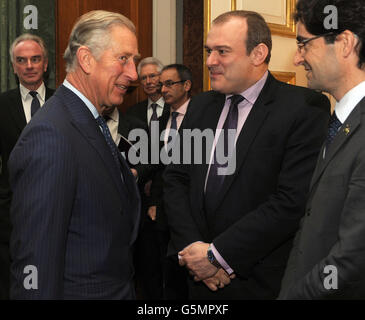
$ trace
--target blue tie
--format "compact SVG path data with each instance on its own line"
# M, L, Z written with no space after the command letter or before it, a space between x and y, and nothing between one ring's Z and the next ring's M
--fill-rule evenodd
M102 132L109 147L111 151L116 164L118 169L121 170L121 164L118 155L119 152L117 147L111 136L109 129L104 119L100 116L99 115L96 119L97 124L102 128Z
M29 94L33 97L31 105L31 117L33 117L36 112L40 109L40 103L37 97L37 92L35 91L30 91Z
M340 120L337 117L335 112L334 111L330 119L327 136L326 139L326 151L332 142L342 124Z
M224 181L225 175L218 175L218 168L226 168L229 163L219 164L217 160L217 153L216 155L217 148L222 148L222 142L224 142L224 156L230 159L231 155L232 154L228 154L228 150L233 150L235 139L228 139L228 129L237 129L238 121L238 104L244 100L244 97L240 95L234 95L230 98L231 102L228 114L223 126L222 130L217 142L211 164L207 181L205 195L205 203L207 212L211 212L213 208L221 187ZM223 135L223 141L221 140Z

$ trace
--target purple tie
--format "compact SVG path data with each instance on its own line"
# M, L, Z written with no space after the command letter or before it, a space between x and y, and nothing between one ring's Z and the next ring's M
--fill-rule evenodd
M149 127L151 127L151 122L153 121L157 121L158 119L157 111L157 107L158 105L154 103L152 105L151 103L152 112L153 110L152 115L150 119Z
M205 195L205 203L207 212L212 212L216 200L219 193L225 177L225 175L218 175L218 168L226 168L228 165L228 163L220 164L217 161L217 149L222 148L222 144L224 141L224 156L230 160L231 154L228 154L229 149L232 152L235 143L235 139L229 139L228 130L233 129L237 130L238 118L238 104L244 100L244 97L240 95L234 95L230 97L231 101L228 114L223 126L221 133L218 139L212 160L207 181Z

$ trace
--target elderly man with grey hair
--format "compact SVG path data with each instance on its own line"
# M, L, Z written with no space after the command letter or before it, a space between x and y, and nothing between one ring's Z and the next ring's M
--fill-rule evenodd
M5 92L0 95L0 157L2 160L2 167L0 170L0 300L9 298L10 259L9 248L9 241L11 229L9 218L10 205L12 196L11 195L8 176L8 158L16 143L22 131L26 125L45 102L53 94L54 90L48 88L44 82L44 75L48 66L48 57L46 45L42 39L36 35L25 33L16 38L10 47L9 51L14 73L18 80L18 86Z
M13 192L13 198L10 215L13 228L10 245L12 259L10 296L14 299L134 299L132 254L131 250L137 234L139 222L140 200L135 180L124 159L120 154L101 115L104 107L121 104L131 82L137 80L136 61L139 57L135 27L132 22L121 14L98 10L83 14L74 26L64 56L67 66L67 75L63 83L23 132L10 157L9 164L10 181Z
M141 298L148 299L161 299L163 290L162 270L160 258L160 248L156 226L155 215L148 209L151 205L150 189L154 171L152 166L141 165L137 167L138 176L144 178L140 181L140 185L142 204L142 217L141 230L137 242L135 255L137 284L140 289ZM170 111L170 107L166 105L160 90L160 75L163 65L156 57L146 57L139 63L137 68L140 84L147 97L148 98L132 106L127 110L126 115L142 121L144 127L151 128L151 123L163 115L169 116ZM150 265L148 269L145 268L146 264Z

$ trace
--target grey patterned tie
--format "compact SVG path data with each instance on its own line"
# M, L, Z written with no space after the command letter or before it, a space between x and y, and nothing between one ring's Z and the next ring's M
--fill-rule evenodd
M31 105L31 117L33 117L36 112L40 109L40 103L37 97L37 91L30 91L29 94L33 97Z

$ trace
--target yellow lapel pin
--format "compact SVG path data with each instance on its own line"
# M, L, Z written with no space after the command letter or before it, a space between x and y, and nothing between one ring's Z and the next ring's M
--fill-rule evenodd
M345 127L343 130L346 136L347 135L350 133L350 127L347 123Z

